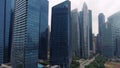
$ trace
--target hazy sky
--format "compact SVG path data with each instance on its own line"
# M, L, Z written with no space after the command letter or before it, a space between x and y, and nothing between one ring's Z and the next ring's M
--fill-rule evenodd
M72 9L73 9L77 8L79 12L80 10L81 12L82 6L83 8L83 3L86 2L88 7L88 9L92 10L92 14L93 18L92 16L93 20L93 33L96 34L98 33L98 14L100 13L104 13L104 14L106 18L115 13L116 12L120 11L120 0L69 0L71 1L71 5ZM51 18L51 10L52 6L53 6L66 0L49 0L49 7L50 5L49 9L50 13L49 11L49 25L51 22L50 23L51 19L50 21Z

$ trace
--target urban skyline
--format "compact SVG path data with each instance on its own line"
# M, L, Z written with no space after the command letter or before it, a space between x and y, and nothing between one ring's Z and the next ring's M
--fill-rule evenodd
M119 2L120 2L119 0L111 1L113 0L98 0L100 1L92 0L70 0L71 2L71 9L73 9L77 8L79 12L80 11L82 10L81 6L82 7L84 2L86 2L89 7L89 9L91 9L93 13L93 20L92 18L93 22L93 25L92 23L93 28L92 26L93 32L96 36L98 32L98 18L97 17L99 13L104 13L106 17L105 20L106 22L107 20L107 18L113 14L119 11L120 11L119 6L120 6ZM50 6L49 11L49 24L50 26L51 18L51 16L50 18L51 14L51 8L55 5L61 2L66 1L64 0L49 0L50 4L48 5Z
M89 8L89 7L85 1L82 5L81 10L78 9L81 7L73 9L72 4L75 3L73 0L65 0L51 7L49 5L51 1L45 0L1 0L0 3L0 18L1 16L0 21L1 26L0 33L0 68L6 66L8 66L4 68L38 68L44 67L47 68L53 68L57 66L59 68L79 68L77 67L84 68L108 68L105 66L109 66L109 63L116 63L120 62L120 26L120 11L114 13L108 17L105 13L101 12L96 15L97 25L100 28L94 28L96 27L92 25L94 21L95 22L94 18L94 14L96 14L93 9ZM49 9L52 9L51 15L51 21L49 24ZM94 30L98 30L98 34L94 33ZM92 3L92 2L85 0L88 2ZM98 9L97 7L96 10Z

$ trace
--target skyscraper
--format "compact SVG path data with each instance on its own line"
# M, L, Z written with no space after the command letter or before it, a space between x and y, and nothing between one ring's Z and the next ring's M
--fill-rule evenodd
M90 54L90 30L91 32L90 28L91 20L89 19L92 19L88 17L92 17L88 15L91 15L87 7L86 3L84 3L82 11L81 10L79 18L80 20L80 28L81 34L80 32L81 35L80 36L81 40L80 38L81 44L81 46L80 44L82 51L82 57L86 59L89 58Z
M40 0L15 0L14 17L13 30L12 39L13 37L12 41L12 45L11 58L12 68L37 68L38 56L39 39L39 30L40 32L39 28L40 22L39 24L40 20Z
M9 40L10 38L9 39L10 35L10 27L11 21L10 23L11 19L10 21L11 17L11 1L9 0L0 0L0 64L5 63L11 62L10 61L10 50L9 52L10 48L9 42L10 43L9 41L11 40Z
M103 13L100 13L98 17L98 24L99 24L99 49L100 51L98 52L103 53L103 43L104 41L103 41L103 33L105 33L103 32L104 29L103 29L105 25L105 17ZM103 41L103 42L102 41Z
M90 42L89 40L90 44L90 50L93 51L93 39L92 35L93 37L92 32L92 12L93 11L89 10L89 36Z
M101 46L102 52L102 54L105 56L110 58L114 56L114 51L112 46L112 42L111 29L111 24L108 22L107 22L103 24L102 29L103 32L101 33L103 34L100 39L100 44L102 41L102 48ZM100 49L100 48L99 47L99 49Z
M70 1L67 1L63 2L57 5L52 8L52 18L51 31L50 46L50 61L51 65L60 65L61 68L70 68L71 57L71 53L72 49L71 51L70 38L70 21L71 23L70 18L71 17L70 14L71 14L70 11L71 7L69 6L71 6Z
M112 15L108 18L108 25L110 25L110 26L109 30L112 30L110 32L112 33L108 35L112 35L109 37L111 38L107 40L110 40L109 49L109 54L110 52L109 57L114 57L115 56L119 57L120 55L120 49L119 51L120 45L119 41L120 39L120 11Z
M105 17L103 13L100 13L98 17L99 30L99 35L102 36L102 31L103 33L102 29L103 30L102 28L104 23L105 23Z
M46 0L39 0L41 1L40 4L40 10L41 8L40 15L40 39L39 52L39 59L46 60L47 60L48 54L48 1Z
M118 36L115 41L116 46L115 47L115 55L116 57L120 57L120 41L119 43L120 39L120 36Z
M72 50L73 54L73 56L77 56L80 57L80 34L79 25L79 21L78 17L79 19L78 15L79 17L77 9L73 9L75 10L72 10L71 15L71 31L70 29L71 33L71 43L73 52Z

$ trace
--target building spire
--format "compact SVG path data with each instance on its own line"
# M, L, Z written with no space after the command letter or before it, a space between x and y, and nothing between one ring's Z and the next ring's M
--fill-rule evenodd
M83 10L88 8L86 2L84 2L83 6Z

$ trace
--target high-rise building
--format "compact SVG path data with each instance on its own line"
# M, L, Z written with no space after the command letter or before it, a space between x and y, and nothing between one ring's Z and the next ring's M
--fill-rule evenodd
M11 19L11 0L0 0L0 64L5 63L11 62L10 61L10 50L9 52L10 48L10 44L9 46L10 41L10 37L9 39L10 35L10 31Z
M71 15L70 10L71 12L71 6L70 1L65 1L57 5L52 8L52 16L51 31L50 46L50 64L53 65L60 65L60 68L70 68L71 57L71 53L72 49L71 51L70 38L70 27L71 19L70 21L71 16L69 15Z
M93 11L89 10L89 36L90 42L89 40L90 44L90 50L93 51L93 41L92 28L92 12Z
M115 43L115 55L116 57L120 57L120 36L116 38Z
M72 50L73 54L73 56L77 56L80 57L80 34L79 25L79 21L78 17L79 19L78 15L79 17L77 9L73 9L75 10L72 10L71 15L71 31L70 29L71 33L71 44L73 52Z
M101 48L102 50L101 51L104 56L109 57L113 57L114 55L114 53L112 52L114 52L111 46L112 39L111 36L111 24L110 26L109 22L107 22L103 24L102 29L103 33L102 31L102 35L100 39L100 45L102 41L102 45Z
M83 38L82 36L83 34L83 15L82 10L79 14L79 27L80 39L80 56L82 57L83 52L82 47L83 49L83 40L82 42Z
M98 17L99 29L99 35L102 36L102 31L103 33L102 29L103 30L102 28L105 22L105 17L103 13L100 13Z
M100 41L99 36L100 38L99 34L97 34L96 41L96 53L100 53L100 47L101 49L100 45Z
M100 38L100 42L102 45L102 54L107 57L112 58L116 56L117 57L119 57L120 53L119 49L120 47L120 42L119 44L120 36L120 29L119 24L120 26L120 19L119 21L120 16L120 12L118 12L114 14L109 17L107 22L105 24L104 21L104 15L102 14L99 15L99 30Z
M89 19L93 19L89 17L91 17L90 14L91 16L91 11L90 13L87 7L86 3L84 3L82 11L81 10L79 18L80 24L80 39L81 43L80 41L80 47L82 50L81 49L82 56L80 56L86 59L89 58L90 54L90 36L91 32L90 34L91 29L90 31L90 25L92 20Z
M93 33L93 49L92 47L93 54L96 54L96 35L95 37Z
M103 13L100 13L98 17L98 23L99 23L99 46L100 48L99 48L100 51L98 52L103 53L103 43L104 41L103 41L103 35L105 35L103 34L103 30L104 30L103 28L104 28L104 25L105 25L105 17ZM103 41L103 42L102 42Z
M40 0L15 0L14 17L13 30L12 39L13 37L12 42L11 58L12 68L38 68L37 64L38 60L38 53L39 41L39 37L40 29L39 31L40 26L39 28L40 22L39 24L40 20Z
M120 55L120 50L119 52L120 44L118 41L120 40L120 11L112 15L108 18L108 25L110 25L110 28L107 30L111 30L109 35L112 35L109 37L112 37L108 40L111 40L108 42L110 42L109 46L109 50L110 56L109 54L110 57L117 56L119 57Z
M40 10L41 8L40 15L40 39L39 52L39 59L43 60L47 60L48 54L48 0L39 0L41 1L40 4Z

